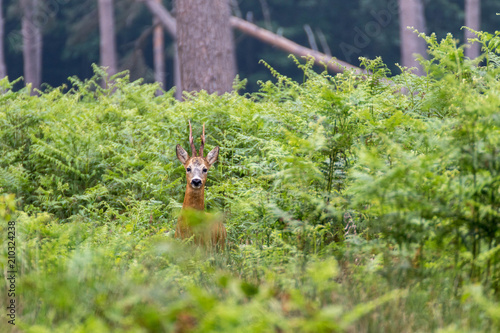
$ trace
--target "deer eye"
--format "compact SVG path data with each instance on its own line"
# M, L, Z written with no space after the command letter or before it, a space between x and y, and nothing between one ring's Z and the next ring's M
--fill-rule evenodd
M203 168L203 172L206 173L208 171L207 168Z
M185 170L187 170L187 172L191 172L191 168L189 167Z

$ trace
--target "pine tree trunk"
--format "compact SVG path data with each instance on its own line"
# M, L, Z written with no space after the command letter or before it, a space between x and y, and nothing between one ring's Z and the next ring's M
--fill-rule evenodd
M332 62L332 55L315 51L302 46L290 40L265 29L263 29L252 23L238 17L232 16L230 22L231 27L237 29L246 34L258 39L263 42L282 50L300 57L307 57L312 56L317 64L323 67L326 65L331 71L340 73L346 70L353 70L358 73L364 73L367 71L343 61L336 59ZM173 38L177 38L177 25L176 21L163 6L155 2L155 0L143 0L149 9L159 20L165 29ZM180 87L177 73L179 71L178 61L174 61L175 66L174 73L176 87ZM180 89L176 89L176 97L180 98L178 94L180 93ZM173 59L179 59L176 55ZM175 54L179 54L176 49Z
M180 67L179 54L177 45L175 45L174 54L173 67L174 65L174 85L176 88L175 93L175 97L178 101L182 100L182 85L181 80Z
M416 67L417 69L416 74L421 75L423 74L421 66L415 59L415 55L418 54L426 58L427 52L426 54L427 49L425 41L410 29L406 27L412 27L416 29L420 32L425 32L425 18L423 0L399 0L400 41L401 53L401 65L408 67Z
M154 71L155 81L159 83L164 90L166 88L165 83L165 74L164 42L164 33L163 28L160 24L159 20L156 15L153 21L155 26L153 33L153 43L154 65ZM162 2L161 0L156 0L160 5Z
M3 0L0 0L0 79L1 79L7 76L7 72L5 63L4 44L3 45L4 37L4 26L3 5Z
M38 0L21 0L21 4L23 12L22 23L23 48L24 70L24 78L26 84L31 84L33 89L39 89L41 84L42 56L42 36L41 29L35 20L36 16L36 11L39 10L39 4ZM31 94L35 94L32 90Z
M182 91L196 91L205 90L209 93L217 92L221 94L232 90L232 85L236 72L236 65L232 32L230 22L230 11L229 0L177 0L176 4L177 32L177 39L182 87Z
M480 29L481 13L481 0L465 0L465 26L477 31L481 30ZM469 44L469 48L465 48L465 55L472 59L477 58L480 54L480 43L475 43L473 44ZM467 39L476 37L474 34L467 30L465 30L465 38L467 43Z
M114 16L113 0L98 0L99 27L100 33L100 60L101 66L109 68L107 69L108 75L113 75L117 73L117 61L115 39Z

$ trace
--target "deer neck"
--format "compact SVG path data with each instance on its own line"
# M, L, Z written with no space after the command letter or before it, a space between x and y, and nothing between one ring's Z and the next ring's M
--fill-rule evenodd
M188 184L187 184L185 196L183 204L183 209L189 208L197 210L204 210L205 206L204 205L204 186L199 189L194 189Z

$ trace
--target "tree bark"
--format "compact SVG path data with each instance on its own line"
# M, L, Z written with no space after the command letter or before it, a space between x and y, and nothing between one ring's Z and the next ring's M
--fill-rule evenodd
M181 80L180 65L178 49L177 44L175 45L174 54L174 58L173 62L174 70L174 85L176 88L175 92L175 96L177 100L182 100L182 85Z
M98 13L99 19L100 41L100 58L101 66L107 67L107 71L110 76L117 73L117 62L115 38L114 17L114 13L113 0L98 0Z
M7 72L5 63L4 42L3 44L4 38L4 26L3 5L3 0L0 0L0 79L1 79L7 76Z
M465 0L465 26L466 26L476 31L480 31L481 13L481 0ZM480 54L480 43L475 43L473 44L469 44L469 47L465 49L465 55L472 59L477 58ZM465 37L466 43L469 38L474 38L477 36L468 30L465 30Z
M164 40L164 31L157 16L155 16L153 21L154 25L153 38L153 44L154 66L154 71L155 81L159 83L164 90L165 88L165 73ZM161 4L161 0L156 1Z
M245 20L233 16L231 19L231 25L244 33L285 51L301 57L308 57L310 56L314 58L315 63L320 64L325 64L330 69L335 72L342 72L347 69L351 69L358 73L365 73L366 71L343 61L335 59L325 54L302 46L288 39L273 33L265 29L259 27Z
M420 32L425 32L425 20L423 0L399 0L400 41L401 53L401 65L408 67L417 67L415 74L421 75L424 74L421 66L416 60L415 54L418 54L426 58L427 47L425 41L410 29L407 27L412 27L416 29Z
M229 19L232 27L242 32L280 49L300 57L312 56L316 64L321 65L326 64L327 67L334 72L342 72L347 69L351 69L358 73L365 73L367 72L346 62L332 58L332 56L306 48L286 38L273 33L252 23L237 17L233 16ZM177 26L176 21L164 7L158 4L153 0L143 0L154 15L158 14L158 17L161 23L172 38L176 38L177 34Z
M31 94L35 94L34 89L39 89L41 84L42 56L42 35L40 26L36 21L36 13L39 9L39 4L38 0L21 0L21 6L23 11L22 24L23 48L24 72L25 84L31 84L32 88Z
M232 90L232 84L236 74L236 64L233 37L230 22L230 8L228 0L177 0L176 4L177 34L177 42L179 57L182 91L196 91L205 90L209 93L217 93L221 94Z

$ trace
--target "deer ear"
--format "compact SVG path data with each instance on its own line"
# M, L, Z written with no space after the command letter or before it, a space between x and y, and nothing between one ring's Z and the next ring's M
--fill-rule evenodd
M207 155L206 159L208 162L210 166L214 164L217 160L219 152L219 148L217 145L215 148L210 151Z
M183 165L188 161L189 157L188 153L178 144L176 147L176 153L177 157Z

